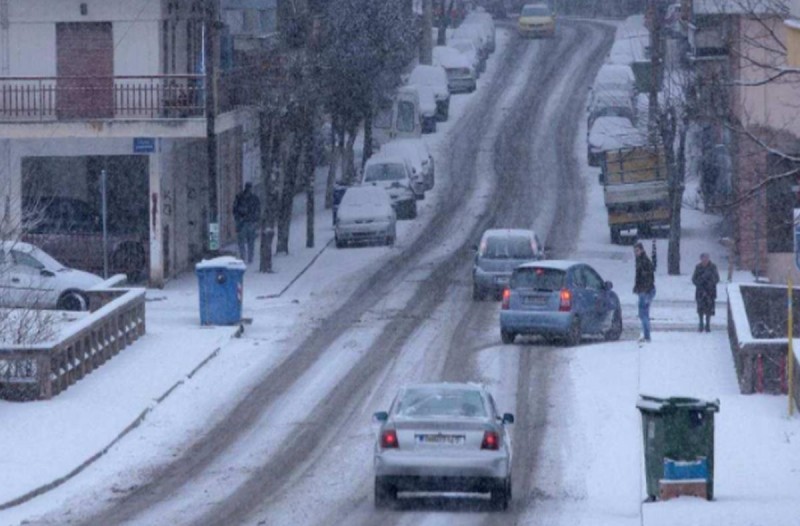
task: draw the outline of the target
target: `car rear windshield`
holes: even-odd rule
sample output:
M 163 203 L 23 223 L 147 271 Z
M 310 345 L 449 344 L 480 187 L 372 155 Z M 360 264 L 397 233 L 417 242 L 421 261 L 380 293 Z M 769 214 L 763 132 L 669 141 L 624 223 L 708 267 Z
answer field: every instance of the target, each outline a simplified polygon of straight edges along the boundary
M 526 268 L 518 268 L 513 272 L 510 283 L 510 288 L 527 288 L 539 290 L 550 291 L 560 290 L 563 287 L 565 274 L 563 270 L 539 267 Z
M 401 180 L 406 176 L 402 165 L 396 164 L 374 164 L 367 167 L 364 179 L 365 182 Z
M 406 390 L 394 411 L 397 416 L 408 418 L 466 417 L 485 418 L 487 414 L 483 398 L 478 390 L 458 389 L 440 389 L 421 388 Z
M 481 247 L 481 256 L 490 259 L 530 259 L 534 257 L 533 249 L 529 238 L 521 236 L 492 236 L 485 239 L 485 245 Z
M 550 16 L 550 10 L 545 6 L 524 6 L 521 15 L 524 17 L 546 17 Z

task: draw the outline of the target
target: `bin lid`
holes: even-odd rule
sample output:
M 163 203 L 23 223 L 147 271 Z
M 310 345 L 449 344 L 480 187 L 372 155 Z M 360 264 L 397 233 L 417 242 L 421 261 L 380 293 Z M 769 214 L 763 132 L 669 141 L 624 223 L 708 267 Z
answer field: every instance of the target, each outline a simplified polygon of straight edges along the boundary
M 230 256 L 222 256 L 207 260 L 203 260 L 196 264 L 196 270 L 211 269 L 246 270 L 246 264 L 240 259 Z
M 713 412 L 718 412 L 720 404 L 718 399 L 710 401 L 687 397 L 676 397 L 662 398 L 646 395 L 641 395 L 636 405 L 639 411 L 655 413 L 670 412 L 679 409 L 699 410 Z

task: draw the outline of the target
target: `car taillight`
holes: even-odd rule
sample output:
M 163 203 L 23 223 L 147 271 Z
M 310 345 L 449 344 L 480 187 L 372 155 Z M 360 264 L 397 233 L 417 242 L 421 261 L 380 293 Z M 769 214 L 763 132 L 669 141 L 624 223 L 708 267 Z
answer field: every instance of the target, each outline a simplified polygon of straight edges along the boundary
M 381 448 L 386 449 L 399 447 L 397 435 L 395 429 L 387 429 L 382 431 L 380 440 Z
M 560 300 L 559 311 L 571 311 L 571 292 L 567 289 L 562 289 L 560 292 Z
M 481 449 L 492 450 L 499 450 L 499 437 L 497 432 L 493 431 L 485 431 L 482 443 L 481 445 Z
M 508 310 L 510 307 L 510 289 L 507 288 L 503 290 L 502 297 L 502 304 L 501 308 L 504 310 Z

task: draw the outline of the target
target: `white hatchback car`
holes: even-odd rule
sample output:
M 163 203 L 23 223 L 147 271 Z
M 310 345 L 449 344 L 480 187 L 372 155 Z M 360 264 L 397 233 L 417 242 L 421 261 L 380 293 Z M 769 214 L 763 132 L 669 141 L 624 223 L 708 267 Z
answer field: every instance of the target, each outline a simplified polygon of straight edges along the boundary
M 434 160 L 424 140 L 420 139 L 408 138 L 410 139 L 397 139 L 384 144 L 381 148 L 381 153 L 397 155 L 407 158 L 411 164 L 413 174 L 415 178 L 420 178 L 424 183 L 425 191 L 433 189 L 435 182 L 435 165 Z
M 417 215 L 417 199 L 424 198 L 424 181 L 414 177 L 410 163 L 404 156 L 380 152 L 369 158 L 365 164 L 362 183 L 379 187 L 385 190 L 388 194 L 399 219 L 414 219 Z
M 511 413 L 500 414 L 490 393 L 482 385 L 466 383 L 412 384 L 401 389 L 388 411 L 375 413 L 374 419 L 381 423 L 376 442 L 374 456 L 375 478 L 375 506 L 379 508 L 391 505 L 400 492 L 449 492 L 490 493 L 492 505 L 497 509 L 506 509 L 511 498 L 512 444 L 506 425 L 514 423 L 514 417 Z
M 335 241 L 337 248 L 353 243 L 381 242 L 387 245 L 393 245 L 396 238 L 396 214 L 393 208 L 388 194 L 384 189 L 376 186 L 368 185 L 348 188 L 338 206 L 335 228 Z
M 0 246 L 0 307 L 11 308 L 38 308 L 77 311 L 87 310 L 89 306 L 85 291 L 103 281 L 99 276 L 82 271 L 68 268 L 40 249 L 28 243 L 12 241 L 1 241 Z

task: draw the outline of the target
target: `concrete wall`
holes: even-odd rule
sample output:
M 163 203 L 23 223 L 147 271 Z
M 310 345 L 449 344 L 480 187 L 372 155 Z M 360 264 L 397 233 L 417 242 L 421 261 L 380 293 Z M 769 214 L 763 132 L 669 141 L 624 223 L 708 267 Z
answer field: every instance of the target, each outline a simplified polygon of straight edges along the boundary
M 747 125 L 762 126 L 800 136 L 800 121 L 797 117 L 798 107 L 797 102 L 800 98 L 800 79 L 795 75 L 788 75 L 759 86 L 742 87 L 738 90 L 741 104 L 740 120 Z M 787 39 L 787 30 L 781 17 L 764 17 L 758 20 L 739 16 L 740 24 L 739 52 L 741 53 L 739 73 L 741 82 L 760 82 L 774 74 L 775 70 L 759 66 L 762 64 L 777 68 L 787 67 L 784 47 Z
M 112 22 L 114 46 L 114 75 L 158 75 L 161 70 L 161 30 L 162 8 L 160 1 L 144 0 L 86 0 L 82 2 L 55 0 L 8 0 L 9 26 L 9 76 L 56 76 L 56 22 Z M 84 2 L 88 8 L 87 16 L 81 15 L 78 6 Z

